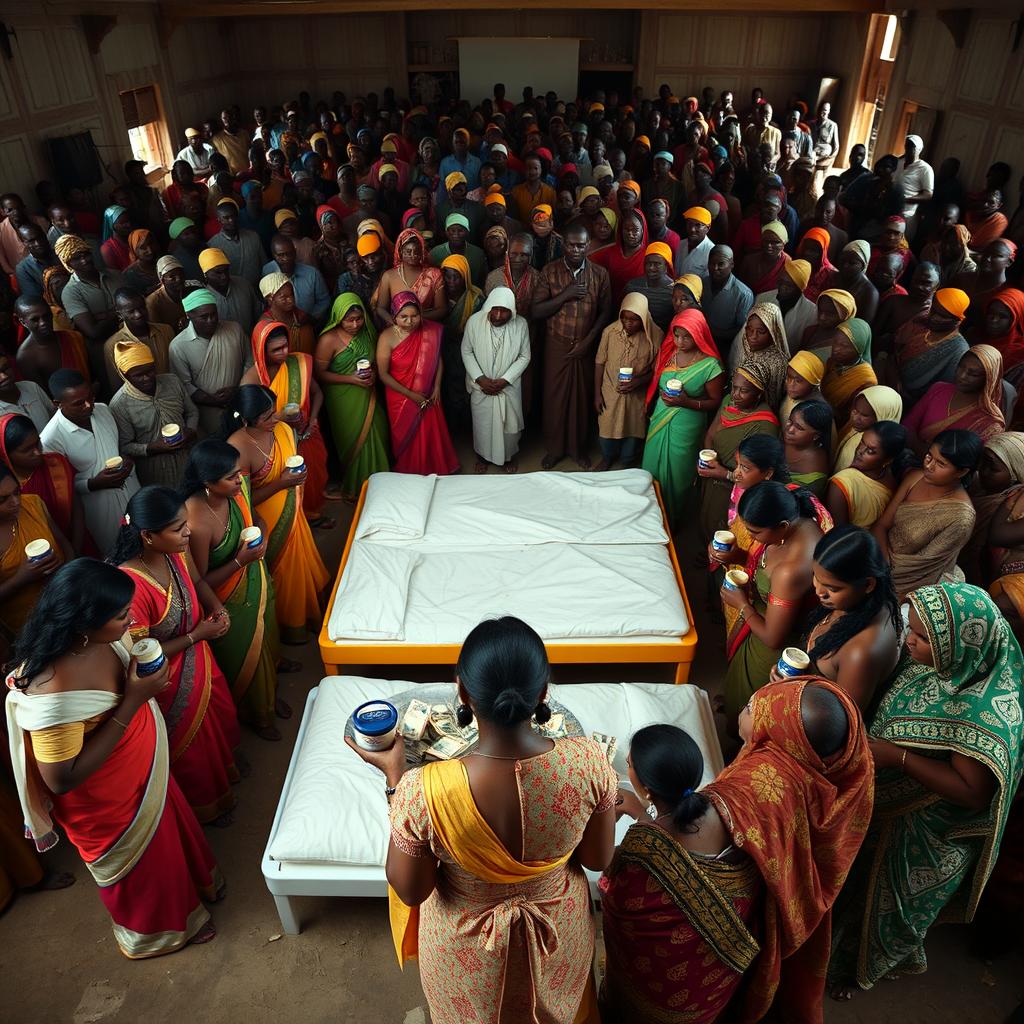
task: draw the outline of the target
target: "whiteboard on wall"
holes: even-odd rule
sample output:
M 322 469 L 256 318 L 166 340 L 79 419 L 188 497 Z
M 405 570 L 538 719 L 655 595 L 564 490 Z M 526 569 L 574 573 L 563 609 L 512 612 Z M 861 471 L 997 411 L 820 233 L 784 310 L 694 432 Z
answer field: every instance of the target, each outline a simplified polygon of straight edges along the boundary
M 579 39 L 542 37 L 510 38 L 459 37 L 457 41 L 459 53 L 460 95 L 474 105 L 493 95 L 493 87 L 497 82 L 505 85 L 507 98 L 514 103 L 519 102 L 524 87 L 532 86 L 535 93 L 541 95 L 552 89 L 562 99 L 575 98 L 578 86 L 579 64 Z

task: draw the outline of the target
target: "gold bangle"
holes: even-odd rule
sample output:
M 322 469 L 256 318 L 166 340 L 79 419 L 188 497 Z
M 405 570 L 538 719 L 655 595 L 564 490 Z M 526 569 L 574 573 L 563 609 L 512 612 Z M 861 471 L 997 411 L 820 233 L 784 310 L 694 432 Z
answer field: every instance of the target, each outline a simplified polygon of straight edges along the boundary
M 243 567 L 236 555 L 233 560 L 240 570 L 244 568 Z
M 190 632 L 186 633 L 186 637 L 189 641 L 191 647 L 195 647 L 195 641 Z
M 112 714 L 111 719 L 123 729 L 126 730 L 129 726 L 130 723 L 128 724 L 122 722 L 114 716 Z
M 903 753 L 901 761 L 901 771 L 905 772 L 905 767 L 907 756 L 909 752 L 908 748 L 904 747 Z

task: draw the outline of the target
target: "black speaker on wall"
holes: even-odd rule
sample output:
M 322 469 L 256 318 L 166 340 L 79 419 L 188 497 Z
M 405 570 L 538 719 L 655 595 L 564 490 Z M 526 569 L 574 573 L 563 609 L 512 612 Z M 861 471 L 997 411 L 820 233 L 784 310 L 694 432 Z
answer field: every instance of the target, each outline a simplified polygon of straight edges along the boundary
M 51 162 L 57 182 L 64 193 L 71 188 L 89 189 L 98 186 L 103 180 L 103 172 L 95 144 L 92 139 L 90 130 L 73 135 L 48 139 Z

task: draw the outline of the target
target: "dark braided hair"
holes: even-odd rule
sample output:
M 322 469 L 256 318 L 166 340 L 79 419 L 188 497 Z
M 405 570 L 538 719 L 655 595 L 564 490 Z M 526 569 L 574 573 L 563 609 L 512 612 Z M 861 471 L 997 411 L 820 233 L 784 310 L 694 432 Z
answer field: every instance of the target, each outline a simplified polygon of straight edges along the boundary
M 813 651 L 808 652 L 813 659 L 820 659 L 836 652 L 854 636 L 869 626 L 881 610 L 885 609 L 897 635 L 903 630 L 899 603 L 892 581 L 890 567 L 885 561 L 879 544 L 870 531 L 853 525 L 842 525 L 832 529 L 816 545 L 813 558 L 816 564 L 845 583 L 856 585 L 874 579 L 876 584 L 859 605 L 843 615 L 822 635 L 816 639 Z M 819 605 L 808 617 L 806 639 L 814 629 L 831 612 Z
M 161 485 L 148 485 L 136 492 L 128 503 L 123 521 L 107 560 L 116 566 L 141 555 L 143 548 L 142 530 L 159 531 L 170 525 L 182 510 L 184 500 L 178 492 Z
M 651 794 L 672 807 L 671 815 L 673 824 L 680 832 L 691 833 L 698 831 L 692 824 L 704 815 L 709 805 L 708 797 L 699 790 L 704 767 L 703 757 L 697 744 L 684 730 L 669 724 L 654 724 L 641 729 L 634 734 L 630 746 L 630 760 L 637 778 Z
M 767 434 L 755 434 L 741 441 L 737 450 L 739 455 L 763 472 L 772 471 L 771 479 L 784 483 L 790 482 L 790 473 L 786 463 L 784 446 L 778 438 Z

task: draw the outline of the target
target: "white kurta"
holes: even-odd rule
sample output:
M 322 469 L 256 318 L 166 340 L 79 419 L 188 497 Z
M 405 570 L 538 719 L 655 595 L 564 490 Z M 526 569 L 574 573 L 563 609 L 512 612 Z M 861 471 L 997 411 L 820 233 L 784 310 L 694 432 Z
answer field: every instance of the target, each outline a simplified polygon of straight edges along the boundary
M 90 430 L 76 426 L 58 410 L 40 434 L 43 451 L 62 453 L 70 461 L 76 472 L 75 489 L 82 501 L 87 527 L 104 557 L 113 548 L 127 504 L 140 486 L 134 468 L 121 487 L 90 491 L 87 481 L 104 470 L 106 460 L 120 454 L 117 424 L 106 405 L 99 403 L 94 406 Z
M 515 296 L 506 286 L 493 289 L 480 310 L 469 318 L 464 331 L 461 352 L 467 375 L 467 389 L 470 395 L 473 430 L 474 450 L 481 458 L 496 465 L 505 465 L 518 451 L 520 436 L 524 426 L 521 378 L 530 362 L 529 326 L 526 320 L 515 313 Z M 480 376 L 508 381 L 508 385 L 497 395 L 486 395 L 476 380 Z M 510 309 L 513 318 L 499 328 L 491 324 L 487 314 L 496 307 Z

